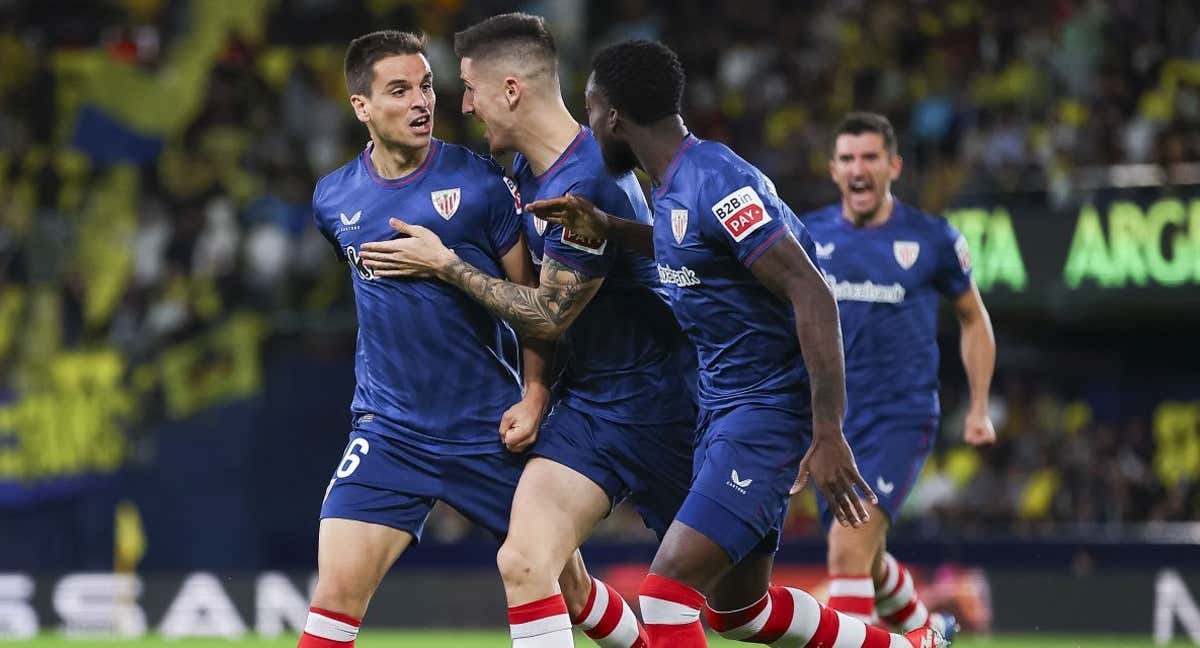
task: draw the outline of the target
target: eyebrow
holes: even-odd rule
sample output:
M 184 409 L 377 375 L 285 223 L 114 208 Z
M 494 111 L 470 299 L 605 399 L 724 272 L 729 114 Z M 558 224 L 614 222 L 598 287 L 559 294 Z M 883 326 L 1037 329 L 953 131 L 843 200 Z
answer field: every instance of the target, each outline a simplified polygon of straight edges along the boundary
M 386 84 L 384 88 L 389 88 L 395 86 L 403 87 L 406 88 L 412 85 L 407 79 L 393 79 Z M 421 82 L 423 83 L 431 80 L 432 76 L 431 72 L 427 72 L 423 77 Z

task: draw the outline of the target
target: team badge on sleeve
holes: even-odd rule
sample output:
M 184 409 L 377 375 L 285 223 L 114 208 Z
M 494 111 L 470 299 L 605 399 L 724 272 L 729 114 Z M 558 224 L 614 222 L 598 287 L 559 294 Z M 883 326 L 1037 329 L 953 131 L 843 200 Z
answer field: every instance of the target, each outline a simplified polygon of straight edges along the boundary
M 603 254 L 607 245 L 607 240 L 583 237 L 564 227 L 562 230 L 561 242 L 571 247 L 590 254 L 599 255 Z
M 671 223 L 673 236 L 677 243 L 681 244 L 687 230 L 688 212 L 686 209 L 673 209 L 671 212 Z
M 897 262 L 903 269 L 908 270 L 914 265 L 919 255 L 920 249 L 919 243 L 912 241 L 894 241 L 893 246 L 894 256 Z
M 461 198 L 461 187 L 431 192 L 431 197 L 434 207 L 443 218 L 448 221 L 456 212 L 460 204 Z
M 954 244 L 955 252 L 960 264 L 961 269 L 964 273 L 971 271 L 972 264 L 968 244 L 964 236 L 960 234 L 957 238 Z
M 712 206 L 712 211 L 725 229 L 733 238 L 735 242 L 740 242 L 756 230 L 772 220 L 766 209 L 762 200 L 753 187 L 746 186 L 731 193 Z

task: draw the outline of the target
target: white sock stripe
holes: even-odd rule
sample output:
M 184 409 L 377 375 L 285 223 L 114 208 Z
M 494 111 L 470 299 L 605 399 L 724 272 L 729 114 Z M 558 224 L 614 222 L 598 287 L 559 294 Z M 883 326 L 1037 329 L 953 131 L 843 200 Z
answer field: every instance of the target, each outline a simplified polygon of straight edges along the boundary
M 537 636 L 562 630 L 570 630 L 572 626 L 568 614 L 560 614 L 522 623 L 510 625 L 510 633 L 513 640 Z
M 332 641 L 347 642 L 355 640 L 358 632 L 357 626 L 310 611 L 307 618 L 304 630 L 308 634 Z
M 877 619 L 874 615 L 866 615 L 849 612 L 839 611 L 840 614 L 854 618 L 866 624 L 870 624 L 872 625 L 876 623 Z
M 622 617 L 615 629 L 607 637 L 594 639 L 600 646 L 618 646 L 622 648 L 630 648 L 639 638 L 637 619 L 628 604 L 622 601 Z
M 889 615 L 894 613 L 901 609 L 911 601 L 914 596 L 914 587 L 911 577 L 905 569 L 902 576 L 903 580 L 899 590 L 891 597 L 876 602 L 876 611 L 881 617 Z
M 837 612 L 839 619 L 839 625 L 837 634 L 834 642 L 830 648 L 861 648 L 866 636 L 866 626 L 863 621 L 841 612 Z
M 593 579 L 593 587 L 595 590 L 595 596 L 592 607 L 588 615 L 579 625 L 585 630 L 591 630 L 600 622 L 607 608 L 609 601 L 609 597 L 608 588 L 600 581 Z
M 871 578 L 866 577 L 864 578 L 834 578 L 830 581 L 829 588 L 829 596 L 853 597 L 874 599 L 875 593 L 874 585 Z
M 928 622 L 929 616 L 928 611 L 922 603 L 918 602 L 913 612 L 904 620 L 898 625 L 902 631 L 907 632 L 923 626 Z
M 699 610 L 680 603 L 643 595 L 639 597 L 639 601 L 644 623 L 651 624 L 676 625 L 686 625 L 699 619 Z
M 765 596 L 767 600 L 763 610 L 747 623 L 739 627 L 730 629 L 720 633 L 722 637 L 736 641 L 740 641 L 759 633 L 765 626 L 770 617 L 772 610 L 773 603 L 769 595 Z M 748 608 L 743 608 L 732 612 L 738 612 L 743 611 Z M 750 606 L 757 605 L 758 601 Z
M 792 595 L 794 604 L 793 617 L 788 629 L 783 637 L 773 645 L 778 646 L 805 646 L 815 634 L 821 618 L 821 606 L 813 597 L 806 592 L 792 588 L 786 588 Z M 789 642 L 784 642 L 785 637 Z
M 881 587 L 877 590 L 877 594 L 882 595 L 892 591 L 896 586 L 899 580 L 900 575 L 900 571 L 898 563 L 894 557 L 890 554 L 885 553 L 884 558 L 885 573 L 884 582 Z

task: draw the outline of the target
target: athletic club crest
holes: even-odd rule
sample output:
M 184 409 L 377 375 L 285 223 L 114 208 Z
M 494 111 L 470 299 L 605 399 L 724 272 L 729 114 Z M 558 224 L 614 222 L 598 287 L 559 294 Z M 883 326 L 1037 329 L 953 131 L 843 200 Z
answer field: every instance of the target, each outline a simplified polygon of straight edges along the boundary
M 431 199 L 435 208 L 442 217 L 448 221 L 456 212 L 460 204 L 461 198 L 461 187 L 431 192 Z
M 544 235 L 548 222 L 538 217 L 534 216 L 533 219 L 534 226 L 537 233 L 540 236 Z
M 914 265 L 919 255 L 920 247 L 918 242 L 910 241 L 895 241 L 893 245 L 894 256 L 897 262 L 903 269 L 908 270 Z
M 671 220 L 672 232 L 677 244 L 681 244 L 687 230 L 688 212 L 686 209 L 673 209 L 671 212 Z

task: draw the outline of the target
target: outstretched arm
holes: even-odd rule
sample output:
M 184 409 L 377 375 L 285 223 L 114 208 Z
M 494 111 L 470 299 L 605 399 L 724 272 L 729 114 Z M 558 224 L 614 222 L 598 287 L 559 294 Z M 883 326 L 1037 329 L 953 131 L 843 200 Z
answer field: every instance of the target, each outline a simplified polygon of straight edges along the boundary
M 585 198 L 571 194 L 559 197 L 536 201 L 525 206 L 525 209 L 545 221 L 558 224 L 584 237 L 590 238 L 616 241 L 625 247 L 652 259 L 654 258 L 653 226 L 626 219 L 612 216 L 601 210 Z
M 857 486 L 873 504 L 877 501 L 870 487 L 859 473 L 851 451 L 841 430 L 846 398 L 843 351 L 837 303 L 821 274 L 792 235 L 788 233 L 782 236 L 753 263 L 750 270 L 759 281 L 780 299 L 790 303 L 795 317 L 796 332 L 804 362 L 809 375 L 814 426 L 812 444 L 801 465 L 794 492 L 798 492 L 811 476 L 826 498 L 840 522 L 857 527 L 868 519 L 868 512 L 853 490 Z

